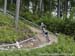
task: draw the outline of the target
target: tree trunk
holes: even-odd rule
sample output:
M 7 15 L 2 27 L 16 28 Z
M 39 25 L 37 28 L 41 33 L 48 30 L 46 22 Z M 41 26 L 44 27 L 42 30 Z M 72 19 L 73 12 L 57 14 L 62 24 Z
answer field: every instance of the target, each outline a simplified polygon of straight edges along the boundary
M 7 0 L 4 0 L 4 14 L 6 14 L 7 8 Z
M 52 4 L 52 0 L 49 0 L 49 12 L 51 15 L 52 6 L 51 8 Z
M 64 5 L 65 9 L 64 7 L 65 11 L 65 15 L 67 16 L 68 8 L 68 0 L 65 0 L 65 7 Z
M 11 6 L 13 4 L 13 0 L 11 0 Z
M 42 0 L 40 0 L 40 12 L 42 8 Z
M 29 1 L 29 10 L 32 14 L 33 12 L 33 5 L 32 1 Z
M 58 0 L 57 3 L 58 3 L 57 8 L 57 17 L 61 18 L 60 17 L 60 0 Z
M 20 0 L 17 0 L 16 3 L 16 18 L 15 22 L 16 26 L 16 29 L 17 31 L 18 27 L 19 15 L 20 4 Z
M 40 11 L 41 15 L 43 15 L 44 9 L 44 5 L 43 0 L 40 0 Z

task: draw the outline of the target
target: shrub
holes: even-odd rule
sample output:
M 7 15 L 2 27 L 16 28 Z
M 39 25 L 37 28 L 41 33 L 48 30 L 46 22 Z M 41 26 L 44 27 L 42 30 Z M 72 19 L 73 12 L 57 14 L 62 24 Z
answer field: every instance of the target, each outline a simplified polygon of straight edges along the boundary
M 44 22 L 45 26 L 46 24 L 47 29 L 53 32 L 59 32 L 70 35 L 74 35 L 75 33 L 75 20 L 73 19 L 68 18 L 64 18 L 64 19 L 50 16 L 45 15 L 47 16 L 43 16 L 42 18 L 39 18 L 41 19 L 36 22 L 39 24 L 42 22 Z

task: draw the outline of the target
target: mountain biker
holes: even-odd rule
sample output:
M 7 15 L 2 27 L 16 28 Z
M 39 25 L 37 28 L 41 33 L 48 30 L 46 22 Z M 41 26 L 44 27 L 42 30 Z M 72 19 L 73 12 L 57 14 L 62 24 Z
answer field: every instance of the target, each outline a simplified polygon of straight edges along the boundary
M 49 43 L 50 40 L 48 34 L 49 36 L 49 34 L 47 30 L 44 30 L 44 33 L 46 38 Z
M 42 22 L 41 23 L 41 29 L 43 32 L 44 33 L 45 24 Z

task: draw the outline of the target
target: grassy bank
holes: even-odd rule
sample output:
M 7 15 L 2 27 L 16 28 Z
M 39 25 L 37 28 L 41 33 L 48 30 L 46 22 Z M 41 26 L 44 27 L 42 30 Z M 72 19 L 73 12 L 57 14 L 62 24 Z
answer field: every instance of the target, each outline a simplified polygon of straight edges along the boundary
M 5 15 L 1 13 L 0 14 L 0 44 L 3 43 L 14 43 L 12 42 L 23 40 L 28 38 L 32 36 L 33 36 L 33 32 L 25 25 L 28 25 L 24 23 L 20 20 L 19 20 L 18 24 L 19 22 L 17 31 L 16 33 L 15 24 L 15 18 L 14 18 L 9 15 Z

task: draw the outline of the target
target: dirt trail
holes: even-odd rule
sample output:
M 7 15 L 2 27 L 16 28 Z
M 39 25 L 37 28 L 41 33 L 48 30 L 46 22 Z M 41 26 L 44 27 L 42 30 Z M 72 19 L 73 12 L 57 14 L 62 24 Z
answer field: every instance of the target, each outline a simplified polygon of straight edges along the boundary
M 40 45 L 48 44 L 48 43 L 52 44 L 53 43 L 57 43 L 57 38 L 54 34 L 50 33 L 49 33 L 48 37 L 49 35 L 49 40 L 51 41 L 48 42 L 45 36 L 40 29 L 34 27 L 28 26 L 35 34 L 36 39 L 34 40 L 36 41 L 29 41 L 29 44 L 27 44 L 31 47 L 29 48 L 34 47 L 38 47 Z M 27 45 L 27 47 L 28 47 L 28 46 Z

